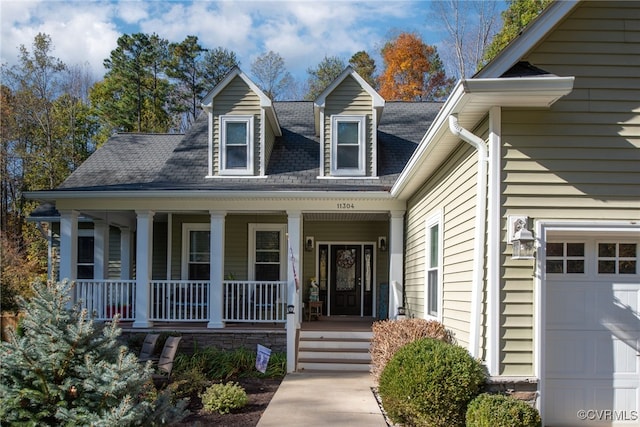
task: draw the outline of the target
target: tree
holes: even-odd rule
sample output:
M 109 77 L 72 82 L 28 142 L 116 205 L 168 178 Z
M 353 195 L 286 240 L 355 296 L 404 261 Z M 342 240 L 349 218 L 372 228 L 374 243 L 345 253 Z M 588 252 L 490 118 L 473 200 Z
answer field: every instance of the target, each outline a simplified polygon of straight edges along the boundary
M 89 107 L 87 89 L 93 81 L 86 68 L 68 66 L 52 55 L 53 43 L 48 35 L 41 33 L 34 38 L 31 52 L 24 46 L 19 47 L 19 62 L 14 67 L 1 67 L 3 85 L 0 94 L 0 114 L 1 180 L 1 228 L 3 253 L 11 256 L 1 257 L 2 271 L 0 279 L 3 297 L 11 294 L 12 290 L 27 289 L 32 281 L 43 276 L 47 272 L 46 240 L 33 223 L 27 223 L 25 219 L 36 206 L 35 202 L 28 201 L 22 196 L 25 191 L 55 188 L 81 163 L 92 153 L 96 146 L 99 127 Z
M 335 80 L 346 67 L 342 59 L 336 56 L 328 57 L 326 55 L 316 68 L 308 68 L 307 72 L 309 76 L 307 81 L 308 89 L 304 100 L 315 100 L 333 80 Z
M 398 37 L 386 43 L 381 52 L 385 68 L 379 79 L 380 85 L 380 95 L 388 100 L 416 101 L 437 100 L 444 98 L 450 90 L 453 84 L 453 80 L 446 77 L 442 63 L 435 47 L 425 44 L 417 34 L 409 33 L 400 33 Z
M 29 303 L 22 301 L 24 317 L 21 323 L 21 334 L 10 333 L 10 340 L 0 344 L 0 398 L 3 403 L 0 407 L 0 419 L 10 425 L 160 425 L 179 420 L 184 417 L 184 401 L 172 407 L 168 390 L 161 394 L 158 400 L 152 400 L 151 364 L 141 365 L 136 357 L 117 341 L 121 331 L 115 322 L 105 325 L 96 325 L 85 310 L 81 310 L 78 305 L 68 310 L 73 285 L 66 283 L 35 284 L 35 295 Z
M 481 62 L 483 53 L 494 34 L 497 15 L 496 10 L 499 3 L 493 0 L 466 1 L 462 0 L 442 0 L 431 3 L 431 9 L 438 18 L 439 22 L 443 23 L 448 35 L 444 42 L 445 49 L 441 50 L 446 55 L 445 62 L 449 62 L 454 64 L 450 71 L 458 79 L 470 77 L 474 73 Z
M 169 87 L 168 82 L 163 76 L 163 64 L 167 57 L 168 42 L 156 35 L 138 34 L 124 35 L 117 40 L 117 48 L 112 51 L 109 58 L 104 61 L 104 66 L 108 70 L 103 81 L 94 86 L 91 91 L 91 101 L 104 124 L 115 131 L 158 132 L 167 132 L 171 124 L 169 115 L 165 108 L 164 101 L 168 96 Z
M 495 35 L 491 43 L 485 51 L 480 69 L 489 62 L 508 44 L 519 35 L 522 30 L 546 8 L 554 0 L 508 0 L 508 6 L 506 10 L 502 12 L 503 26 L 501 30 Z
M 180 118 L 184 117 L 184 126 L 180 126 L 182 130 L 191 125 L 195 120 L 200 111 L 200 101 L 206 92 L 208 82 L 203 78 L 204 72 L 202 62 L 206 49 L 199 45 L 197 36 L 188 36 L 182 43 L 169 43 L 169 60 L 167 64 L 166 74 L 175 81 L 172 86 L 170 110 Z
M 204 78 L 208 85 L 210 90 L 223 80 L 226 75 L 235 67 L 240 65 L 234 52 L 222 47 L 218 47 L 214 49 L 206 52 L 204 60 Z
M 376 78 L 375 74 L 376 70 L 376 65 L 374 60 L 367 52 L 363 51 L 359 51 L 352 56 L 349 61 L 349 65 L 371 86 L 375 89 L 377 86 Z
M 293 77 L 286 69 L 285 62 L 280 54 L 270 51 L 257 57 L 251 65 L 251 71 L 259 86 L 271 100 L 279 100 L 286 91 L 291 85 L 293 81 Z

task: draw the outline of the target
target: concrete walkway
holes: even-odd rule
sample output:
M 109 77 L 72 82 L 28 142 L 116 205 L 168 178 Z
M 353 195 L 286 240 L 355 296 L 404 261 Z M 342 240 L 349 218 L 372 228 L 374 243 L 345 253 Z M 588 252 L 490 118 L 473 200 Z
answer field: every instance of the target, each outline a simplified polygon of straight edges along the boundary
M 297 372 L 286 375 L 258 423 L 257 427 L 294 426 L 303 426 L 308 427 L 321 426 L 388 427 L 371 389 L 373 381 L 369 372 L 356 373 L 352 372 Z

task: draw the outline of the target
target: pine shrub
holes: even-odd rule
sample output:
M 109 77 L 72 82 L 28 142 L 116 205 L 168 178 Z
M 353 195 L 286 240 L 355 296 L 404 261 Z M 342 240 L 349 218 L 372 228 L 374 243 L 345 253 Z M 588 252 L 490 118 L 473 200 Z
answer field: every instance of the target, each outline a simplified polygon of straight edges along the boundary
M 448 330 L 439 321 L 413 318 L 408 319 L 396 320 L 386 320 L 375 322 L 372 327 L 373 333 L 370 350 L 371 358 L 371 372 L 375 381 L 378 381 L 381 373 L 388 362 L 401 347 L 411 342 L 424 338 L 432 338 L 440 340 L 444 342 L 454 344 L 455 342 L 452 333 Z
M 139 363 L 136 356 L 118 343 L 121 331 L 115 322 L 108 325 L 94 323 L 86 311 L 77 306 L 69 307 L 73 285 L 67 282 L 34 284 L 34 295 L 28 303 L 21 299 L 21 307 L 26 315 L 22 321 L 20 334 L 10 333 L 10 341 L 0 344 L 0 406 L 0 423 L 10 425 L 112 425 L 125 426 L 169 424 L 186 416 L 183 401 L 174 407 L 169 395 L 162 393 L 156 396 L 151 379 L 151 366 Z
M 466 423 L 467 427 L 537 427 L 541 426 L 541 419 L 537 410 L 525 402 L 509 396 L 483 393 L 477 397 L 469 404 L 466 415 Z
M 226 414 L 235 409 L 239 409 L 245 406 L 248 402 L 248 397 L 245 390 L 238 383 L 232 382 L 224 384 L 219 383 L 211 385 L 204 393 L 200 395 L 205 410 L 209 412 L 216 412 L 222 414 Z
M 384 408 L 390 418 L 395 423 L 410 426 L 452 427 L 464 425 L 465 414 L 468 403 L 479 394 L 486 377 L 485 370 L 479 362 L 473 359 L 464 348 L 430 338 L 425 338 L 410 343 L 398 350 L 386 366 L 380 376 L 378 391 Z

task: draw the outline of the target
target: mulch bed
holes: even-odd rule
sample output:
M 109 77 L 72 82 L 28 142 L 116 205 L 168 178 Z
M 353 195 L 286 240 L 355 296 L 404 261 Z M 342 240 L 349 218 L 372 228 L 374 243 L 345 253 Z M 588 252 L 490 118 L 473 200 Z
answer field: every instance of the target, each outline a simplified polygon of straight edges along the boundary
M 240 384 L 246 391 L 250 402 L 243 408 L 228 414 L 209 413 L 203 410 L 202 404 L 198 396 L 193 396 L 190 401 L 188 408 L 191 414 L 180 423 L 174 425 L 179 427 L 208 426 L 241 427 L 255 427 L 279 386 L 282 380 L 278 379 L 244 378 L 233 380 Z

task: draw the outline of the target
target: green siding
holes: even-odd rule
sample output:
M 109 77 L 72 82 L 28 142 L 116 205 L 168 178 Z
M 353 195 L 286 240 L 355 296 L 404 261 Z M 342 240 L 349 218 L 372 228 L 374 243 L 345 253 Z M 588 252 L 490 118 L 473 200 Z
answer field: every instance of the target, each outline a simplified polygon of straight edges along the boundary
M 353 77 L 347 76 L 326 99 L 324 126 L 324 172 L 326 176 L 330 176 L 331 156 L 331 115 L 355 115 L 366 116 L 366 175 L 369 176 L 373 175 L 375 161 L 373 140 L 373 130 L 372 102 L 371 97 L 359 84 Z
M 237 76 L 219 93 L 213 101 L 213 174 L 218 176 L 220 169 L 220 115 L 254 115 L 254 174 L 260 174 L 260 142 L 262 137 L 260 128 L 261 116 L 260 99 L 242 79 Z
M 638 78 L 640 61 L 640 2 L 584 2 L 545 40 L 524 59 L 538 67 L 560 76 L 575 76 L 574 91 L 558 102 L 549 110 L 503 110 L 503 143 L 502 160 L 503 242 L 507 215 L 527 215 L 534 220 L 640 220 L 640 82 Z M 501 362 L 500 373 L 504 375 L 534 375 L 534 315 L 533 262 L 510 260 L 511 246 L 503 245 L 508 253 L 502 258 L 501 315 Z
M 437 214 L 442 214 L 443 251 L 442 274 L 442 322 L 449 329 L 453 331 L 459 344 L 464 346 L 468 345 L 471 304 L 471 286 L 473 278 L 473 257 L 475 221 L 475 193 L 477 174 L 477 153 L 467 144 L 461 144 L 458 148 L 424 186 L 409 200 L 406 218 L 405 276 L 406 305 L 410 315 L 422 318 L 426 317 L 424 304 L 426 277 L 425 271 L 426 241 L 425 221 Z

